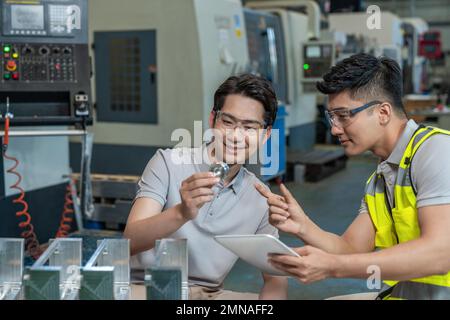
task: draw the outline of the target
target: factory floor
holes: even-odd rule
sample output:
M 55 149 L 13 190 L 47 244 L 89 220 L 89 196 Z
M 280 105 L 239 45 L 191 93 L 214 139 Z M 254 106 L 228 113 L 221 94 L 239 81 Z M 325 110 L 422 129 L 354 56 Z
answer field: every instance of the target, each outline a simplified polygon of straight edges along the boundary
M 357 215 L 363 193 L 366 180 L 376 167 L 376 159 L 368 155 L 363 155 L 348 160 L 346 168 L 325 179 L 315 183 L 286 183 L 288 188 L 301 205 L 310 218 L 325 230 L 338 234 L 342 234 Z M 293 279 L 289 279 L 289 286 L 288 299 L 323 299 L 334 296 L 368 291 L 365 280 L 349 279 L 330 279 L 307 285 L 301 283 Z M 262 284 L 262 278 L 259 271 L 241 260 L 239 260 L 225 281 L 225 288 L 230 290 L 258 292 Z M 292 247 L 299 247 L 304 244 L 298 239 L 286 234 L 280 234 L 280 238 L 283 242 Z M 278 186 L 271 187 L 273 192 L 278 192 Z

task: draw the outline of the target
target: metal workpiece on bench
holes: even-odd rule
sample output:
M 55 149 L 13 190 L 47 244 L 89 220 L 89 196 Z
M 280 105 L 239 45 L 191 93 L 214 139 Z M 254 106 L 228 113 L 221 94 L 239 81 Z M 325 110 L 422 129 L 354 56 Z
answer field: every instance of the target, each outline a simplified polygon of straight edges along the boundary
M 0 238 L 0 300 L 19 300 L 21 295 L 23 265 L 24 245 L 24 239 L 6 238 Z
M 179 296 L 183 300 L 189 300 L 188 271 L 188 254 L 187 239 L 170 239 L 166 238 L 155 241 L 155 252 L 156 260 L 154 266 L 150 269 L 146 270 L 146 275 L 145 275 L 147 290 L 147 299 L 156 298 L 156 296 L 165 296 L 168 299 L 178 299 Z M 150 290 L 155 290 L 159 293 L 155 296 Z
M 82 260 L 82 240 L 75 238 L 60 238 L 51 240 L 50 245 L 34 264 L 29 268 L 25 269 L 24 282 L 24 291 L 26 300 L 76 300 L 78 297 L 78 293 L 80 286 L 80 271 Z
M 128 239 L 105 239 L 98 242 L 98 247 L 81 271 L 82 276 L 79 300 L 127 300 L 131 298 L 130 277 L 130 245 Z

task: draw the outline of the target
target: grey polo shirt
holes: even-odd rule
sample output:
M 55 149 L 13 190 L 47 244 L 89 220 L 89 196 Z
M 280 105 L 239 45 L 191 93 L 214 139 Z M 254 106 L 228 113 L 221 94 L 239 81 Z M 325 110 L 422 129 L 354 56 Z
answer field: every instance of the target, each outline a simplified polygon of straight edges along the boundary
M 417 208 L 435 205 L 450 204 L 450 136 L 442 134 L 436 134 L 427 139 L 419 148 L 413 158 L 411 165 L 411 180 L 414 187 L 417 192 Z M 386 188 L 389 204 L 393 207 L 394 186 L 399 166 L 404 152 L 411 138 L 419 126 L 413 120 L 409 120 L 403 132 L 392 153 L 386 160 L 379 163 L 377 167 L 377 174 L 382 174 L 386 182 Z M 363 197 L 359 213 L 368 213 L 367 205 Z
M 188 238 L 189 283 L 214 287 L 221 286 L 227 274 L 237 260 L 237 256 L 216 242 L 213 237 L 214 235 L 237 234 L 270 234 L 278 237 L 278 232 L 268 221 L 268 209 L 267 200 L 259 194 L 254 187 L 254 183 L 261 183 L 254 175 L 242 167 L 231 183 L 224 188 L 217 190 L 214 200 L 204 205 L 200 210 L 196 218 L 186 223 L 178 230 L 166 238 Z M 181 199 L 179 190 L 183 181 L 195 173 L 207 172 L 209 168 L 209 159 L 206 152 L 206 146 L 201 148 L 159 149 L 147 165 L 139 182 L 136 198 L 146 197 L 151 198 L 159 202 L 165 210 L 180 203 Z M 132 266 L 139 268 L 147 267 L 154 262 L 154 254 L 153 249 L 133 257 Z

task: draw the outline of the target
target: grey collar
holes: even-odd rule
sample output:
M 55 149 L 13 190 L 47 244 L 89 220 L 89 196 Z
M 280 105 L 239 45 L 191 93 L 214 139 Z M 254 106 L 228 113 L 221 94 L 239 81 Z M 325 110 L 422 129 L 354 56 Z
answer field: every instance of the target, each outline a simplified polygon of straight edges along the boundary
M 418 127 L 418 125 L 414 120 L 410 119 L 407 123 L 405 128 L 403 132 L 394 149 L 385 162 L 396 165 L 398 166 L 400 163 L 404 153 L 408 145 L 408 144 Z

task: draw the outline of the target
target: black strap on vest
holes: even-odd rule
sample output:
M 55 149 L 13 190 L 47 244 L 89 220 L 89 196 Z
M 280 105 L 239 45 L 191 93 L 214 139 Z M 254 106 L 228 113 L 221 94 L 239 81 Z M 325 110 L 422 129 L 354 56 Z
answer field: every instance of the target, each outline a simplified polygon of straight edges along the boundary
M 412 161 L 415 155 L 414 153 L 411 158 L 407 157 L 405 158 L 404 165 L 409 165 L 409 175 L 411 183 L 411 186 L 415 196 L 417 195 L 417 192 L 412 181 L 411 169 L 412 167 Z M 421 129 L 426 128 L 426 126 L 422 124 L 420 124 L 413 134 L 413 138 L 415 136 L 417 132 Z
M 420 129 L 427 128 L 422 124 L 420 124 L 413 134 L 412 137 L 413 138 Z M 406 157 L 404 161 L 404 165 L 408 165 L 412 162 L 412 158 Z
M 388 289 L 381 291 L 378 295 L 375 300 L 383 300 L 388 296 L 391 294 L 394 289 L 395 285 L 393 286 L 388 288 Z

